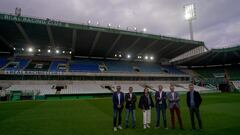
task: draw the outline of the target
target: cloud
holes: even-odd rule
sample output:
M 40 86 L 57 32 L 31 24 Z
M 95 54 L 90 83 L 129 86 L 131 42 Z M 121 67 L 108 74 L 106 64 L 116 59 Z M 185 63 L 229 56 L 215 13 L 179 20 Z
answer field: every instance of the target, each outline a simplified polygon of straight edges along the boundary
M 197 19 L 193 23 L 195 35 L 195 39 L 198 40 L 204 41 L 209 48 L 218 47 L 240 43 L 239 37 L 240 37 L 239 27 L 240 13 L 240 1 L 234 0 L 67 0 L 24 0 L 0 0 L 0 12 L 14 13 L 15 7 L 21 7 L 23 15 L 40 17 L 43 18 L 48 18 L 78 23 L 85 23 L 91 19 L 93 23 L 100 22 L 101 26 L 106 26 L 109 22 L 115 27 L 120 24 L 123 30 L 127 27 L 137 27 L 139 30 L 146 27 L 148 33 L 166 35 L 183 38 L 188 38 L 189 36 L 188 22 L 183 19 L 183 6 L 187 3 L 195 3 L 197 11 Z

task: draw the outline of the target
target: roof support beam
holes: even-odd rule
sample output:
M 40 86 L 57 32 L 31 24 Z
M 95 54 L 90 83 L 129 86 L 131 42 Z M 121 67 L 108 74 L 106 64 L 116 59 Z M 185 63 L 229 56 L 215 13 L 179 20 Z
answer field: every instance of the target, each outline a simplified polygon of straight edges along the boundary
M 226 61 L 227 54 L 226 51 L 223 55 L 223 61 L 222 62 L 224 66 L 224 64 L 228 64 L 230 63 L 225 63 Z
M 101 34 L 102 33 L 98 31 L 96 35 L 93 43 L 89 53 L 89 57 L 91 57 L 93 52 L 100 37 Z
M 156 54 L 159 54 L 165 50 L 165 49 L 169 47 L 169 45 L 172 45 L 174 43 L 172 42 L 171 42 L 167 44 L 166 45 L 156 52 Z M 161 56 L 162 55 L 160 55 L 160 56 Z
M 235 51 L 232 53 L 240 58 L 240 54 L 237 52 Z
M 24 38 L 27 42 L 27 43 L 32 45 L 32 42 L 29 37 L 20 23 L 15 23 L 18 29 L 23 36 Z
M 107 57 L 111 52 L 116 45 L 120 39 L 122 35 L 121 34 L 117 36 L 117 37 L 112 44 L 108 50 L 105 54 L 105 57 Z
M 77 38 L 77 30 L 75 29 L 73 29 L 72 38 L 72 45 L 71 50 L 73 57 L 75 54 L 75 50 L 77 49 L 75 49 Z
M 169 56 L 170 56 L 175 53 L 184 48 L 185 46 L 184 45 L 180 47 L 167 54 L 166 57 Z M 180 55 L 181 55 L 181 54 L 180 53 Z
M 13 49 L 14 48 L 12 44 L 8 42 L 5 38 L 0 35 L 0 40 L 1 40 L 11 48 Z
M 148 47 L 146 47 L 138 53 L 137 52 L 137 56 L 143 54 L 149 49 L 155 45 L 158 41 L 159 40 L 155 40 L 153 41 L 149 44 L 146 46 Z
M 210 62 L 211 64 L 212 60 L 213 60 L 220 54 L 218 53 L 215 54 L 208 59 L 205 61 L 207 61 L 206 66 L 209 65 Z
M 55 44 L 53 36 L 51 29 L 51 27 L 49 26 L 45 27 L 47 28 L 47 32 L 49 37 L 50 43 L 53 47 L 54 48 L 55 48 Z
M 140 41 L 141 37 L 138 37 L 128 48 L 124 50 L 124 53 L 126 53 L 131 49 Z

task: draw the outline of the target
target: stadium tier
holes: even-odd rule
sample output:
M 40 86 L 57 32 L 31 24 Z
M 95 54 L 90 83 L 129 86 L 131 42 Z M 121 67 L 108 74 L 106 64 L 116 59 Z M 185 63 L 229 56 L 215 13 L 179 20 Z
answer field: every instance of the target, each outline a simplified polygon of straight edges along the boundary
M 113 83 L 105 82 L 97 83 L 89 82 L 91 83 L 72 84 L 68 84 L 59 86 L 55 85 L 30 85 L 32 84 L 26 85 L 12 85 L 8 88 L 6 89 L 6 93 L 16 92 L 25 94 L 28 93 L 32 93 L 32 94 L 37 96 L 52 95 L 66 95 L 71 94 L 69 95 L 76 94 L 109 94 L 116 90 L 116 86 L 121 86 L 122 91 L 127 94 L 129 87 L 133 87 L 134 92 L 138 93 L 142 93 L 144 88 L 147 87 L 149 88 L 151 92 L 154 92 L 158 90 L 159 83 L 151 84 L 141 83 L 143 84 L 133 83 L 132 84 L 126 83 Z M 175 86 L 175 90 L 179 92 L 184 92 L 188 91 L 188 84 L 176 84 Z M 198 86 L 194 86 L 196 90 L 202 92 L 206 91 L 210 92 L 213 90 Z M 170 84 L 171 83 L 164 83 L 166 84 L 161 84 L 166 92 L 170 92 L 169 88 Z
M 137 73 L 135 72 L 144 73 L 153 73 L 174 74 L 186 74 L 183 72 L 175 66 L 164 66 L 157 63 L 141 62 L 135 62 L 120 60 L 110 60 L 88 59 L 81 59 L 70 61 L 72 60 L 51 60 L 47 61 L 35 60 L 31 60 L 29 57 L 28 59 L 16 58 L 12 61 L 7 59 L 2 58 L 2 66 L 1 70 L 12 71 L 20 71 L 18 70 L 27 71 L 40 71 L 61 72 L 88 72 L 92 73 L 103 72 L 116 72 Z
M 67 61 L 53 61 L 52 60 L 51 65 L 49 69 L 49 71 L 54 72 L 66 72 L 67 70 Z

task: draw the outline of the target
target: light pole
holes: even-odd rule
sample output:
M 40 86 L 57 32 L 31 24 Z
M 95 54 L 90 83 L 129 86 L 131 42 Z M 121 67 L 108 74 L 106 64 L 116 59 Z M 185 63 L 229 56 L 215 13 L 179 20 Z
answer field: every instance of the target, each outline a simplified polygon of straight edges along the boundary
M 190 37 L 191 41 L 192 40 L 194 39 L 193 32 L 192 21 L 196 19 L 196 12 L 195 5 L 193 4 L 187 4 L 189 5 L 185 5 L 184 8 L 184 13 L 185 21 L 186 19 L 189 23 Z

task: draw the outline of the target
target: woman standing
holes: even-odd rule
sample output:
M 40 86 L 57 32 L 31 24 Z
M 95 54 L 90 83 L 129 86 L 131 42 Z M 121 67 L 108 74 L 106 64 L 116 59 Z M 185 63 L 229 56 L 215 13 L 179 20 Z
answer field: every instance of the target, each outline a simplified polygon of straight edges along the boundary
M 150 128 L 151 116 L 151 108 L 155 107 L 154 106 L 154 104 L 150 93 L 149 92 L 148 88 L 145 88 L 144 91 L 144 95 L 141 96 L 138 107 L 141 109 L 142 109 L 143 113 L 143 125 L 144 129 L 149 128 Z

